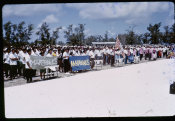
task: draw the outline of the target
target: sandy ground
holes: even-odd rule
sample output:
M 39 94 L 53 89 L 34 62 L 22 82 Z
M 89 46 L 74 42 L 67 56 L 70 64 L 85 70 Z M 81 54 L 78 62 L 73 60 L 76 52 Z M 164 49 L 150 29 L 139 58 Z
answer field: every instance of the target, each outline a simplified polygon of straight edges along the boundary
M 126 64 L 123 66 L 120 65 L 120 66 L 115 65 L 115 67 L 111 67 L 111 65 L 103 65 L 101 69 L 101 67 L 97 67 L 97 69 L 95 66 L 93 70 L 80 72 L 79 73 L 75 73 L 65 74 L 64 72 L 58 73 L 58 74 L 58 78 L 56 73 L 54 73 L 54 77 L 52 78 L 47 78 L 43 80 L 42 81 L 39 75 L 39 73 L 38 71 L 35 77 L 33 77 L 33 82 L 44 81 L 49 81 L 55 78 L 59 79 L 62 78 L 72 76 L 79 74 L 86 73 L 94 71 L 96 71 L 110 69 L 123 67 L 132 65 L 134 65 L 129 63 L 127 64 Z M 4 87 L 8 87 L 21 85 L 28 84 L 26 80 L 27 79 L 25 79 L 21 76 L 16 78 L 12 80 L 8 79 L 10 78 L 5 78 L 4 76 Z M 147 60 L 143 59 L 142 60 L 139 64 L 141 63 L 152 62 L 152 61 Z M 157 61 L 164 59 L 165 58 L 158 58 Z
M 48 80 L 50 81 L 41 81 L 33 83 L 5 88 L 5 116 L 8 118 L 38 118 L 61 117 L 121 117 L 144 116 L 170 116 L 175 115 L 175 95 L 169 94 L 169 86 L 172 79 L 175 79 L 175 64 L 174 60 L 164 59 L 165 60 L 154 61 L 146 63 L 136 64 L 129 66 L 98 71 L 79 74 L 63 78 Z

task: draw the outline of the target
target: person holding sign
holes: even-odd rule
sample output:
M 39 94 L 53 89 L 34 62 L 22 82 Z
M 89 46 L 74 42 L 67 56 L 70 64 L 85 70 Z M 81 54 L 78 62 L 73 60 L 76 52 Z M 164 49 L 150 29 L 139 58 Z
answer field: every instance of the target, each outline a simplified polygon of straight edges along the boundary
M 63 57 L 64 71 L 65 73 L 69 71 L 70 69 L 70 68 L 69 64 L 70 66 L 69 61 L 69 49 L 68 51 L 67 47 L 63 53 Z

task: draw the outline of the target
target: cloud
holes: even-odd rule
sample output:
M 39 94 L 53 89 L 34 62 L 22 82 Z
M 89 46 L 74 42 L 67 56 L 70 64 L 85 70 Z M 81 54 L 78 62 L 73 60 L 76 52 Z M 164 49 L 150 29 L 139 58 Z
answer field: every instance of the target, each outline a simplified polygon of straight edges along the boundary
M 66 4 L 67 7 L 74 8 L 78 10 L 79 10 L 79 16 L 84 19 L 98 19 L 96 20 L 105 19 L 124 19 L 126 23 L 133 23 L 133 22 L 137 23 L 138 21 L 140 22 L 144 22 L 145 19 L 149 20 L 149 17 L 154 14 L 159 12 L 168 11 L 169 9 L 169 2 L 129 2 L 125 3 L 120 2 L 118 3 L 82 3 Z
M 45 22 L 48 24 L 58 23 L 59 21 L 57 17 L 55 15 L 51 14 L 49 15 L 48 15 L 38 24 L 37 28 L 41 27 L 41 25 Z
M 47 16 L 46 17 L 43 21 L 42 19 L 42 22 L 51 23 L 57 23 L 58 22 L 58 18 L 54 17 L 56 16 L 52 14 Z
M 168 26 L 172 26 L 173 25 L 175 21 L 174 20 L 174 13 L 175 15 L 174 10 L 174 3 L 168 3 L 170 4 L 170 8 L 168 16 L 166 19 L 166 23 Z
M 22 5 L 7 5 L 3 6 L 2 12 L 3 16 L 3 17 L 14 16 L 27 16 L 38 15 L 44 13 L 59 13 L 59 12 L 61 9 L 62 8 L 61 5 L 55 4 L 26 4 L 28 5 L 24 4 L 20 4 Z

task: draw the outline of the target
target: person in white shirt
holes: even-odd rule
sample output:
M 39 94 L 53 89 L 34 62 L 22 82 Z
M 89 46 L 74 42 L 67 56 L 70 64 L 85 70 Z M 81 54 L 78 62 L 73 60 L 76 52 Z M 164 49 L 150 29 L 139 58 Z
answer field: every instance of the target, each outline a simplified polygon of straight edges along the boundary
M 94 62 L 95 58 L 95 54 L 94 51 L 96 50 L 92 49 L 89 53 L 90 59 L 90 61 L 91 68 L 92 70 L 95 64 L 95 60 Z
M 87 56 L 87 53 L 85 48 L 82 52 L 81 56 Z
M 163 50 L 163 57 L 166 57 L 167 53 L 166 55 L 167 51 L 166 47 L 163 47 L 162 52 Z
M 78 50 L 76 50 L 74 54 L 74 56 L 80 56 L 80 51 Z
M 95 55 L 96 53 L 96 60 L 101 60 L 103 58 L 102 53 L 102 52 L 99 47 L 97 51 L 96 49 Z
M 22 71 L 21 73 L 22 69 L 22 62 L 20 61 L 20 57 L 19 50 L 21 49 L 16 49 L 16 54 L 18 59 L 17 62 L 17 74 L 20 76 L 22 76 Z
M 106 49 L 104 47 L 102 51 L 103 55 L 103 65 L 106 65 Z
M 63 64 L 62 60 L 63 60 L 62 56 L 63 56 L 61 52 L 61 49 L 58 49 L 58 54 L 57 58 L 58 56 L 58 61 L 57 62 L 59 63 L 57 63 L 59 66 L 59 71 L 62 72 L 63 72 Z
M 70 71 L 69 57 L 69 52 L 68 48 L 66 48 L 63 53 L 63 61 L 64 71 L 66 74 L 69 70 Z
M 17 75 L 17 62 L 18 58 L 15 52 L 15 49 L 12 49 L 12 53 L 9 55 L 10 63 L 10 78 L 11 80 L 15 78 Z
M 35 75 L 36 71 L 37 70 L 33 70 L 32 67 L 32 62 L 30 57 L 31 53 L 31 49 L 28 49 L 27 52 L 29 54 L 26 54 L 25 59 L 26 59 L 25 68 L 25 76 L 27 80 L 27 83 L 32 82 L 32 77 Z
M 9 50 L 11 49 L 7 49 L 6 52 L 3 57 L 4 64 L 4 68 L 6 79 L 9 75 L 10 67 L 10 61 L 9 56 L 11 51 Z
M 48 52 L 49 53 L 45 56 L 48 57 L 53 57 L 51 48 Z

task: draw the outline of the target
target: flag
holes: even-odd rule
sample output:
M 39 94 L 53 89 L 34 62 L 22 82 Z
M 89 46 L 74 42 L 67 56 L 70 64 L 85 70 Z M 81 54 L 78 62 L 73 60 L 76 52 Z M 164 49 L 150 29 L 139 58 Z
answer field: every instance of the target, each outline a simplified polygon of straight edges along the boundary
M 117 35 L 115 46 L 115 48 L 123 50 L 123 48 L 121 44 L 119 38 L 118 40 L 118 36 Z

